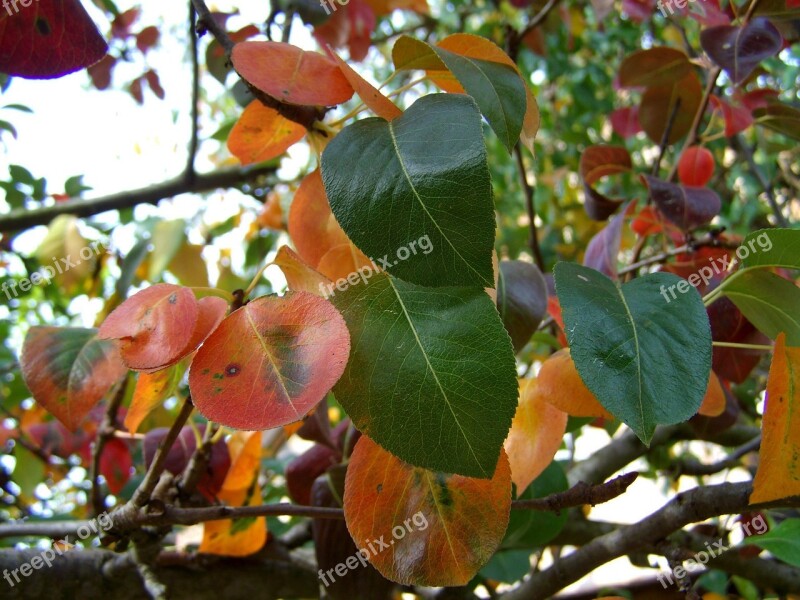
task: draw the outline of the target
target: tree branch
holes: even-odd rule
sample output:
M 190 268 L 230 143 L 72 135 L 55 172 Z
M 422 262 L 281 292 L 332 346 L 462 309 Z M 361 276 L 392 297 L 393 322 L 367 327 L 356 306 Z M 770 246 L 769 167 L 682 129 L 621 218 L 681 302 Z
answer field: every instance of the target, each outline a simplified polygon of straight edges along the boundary
M 543 498 L 518 500 L 513 503 L 513 509 L 526 509 L 557 512 L 565 508 L 587 505 L 594 506 L 611 500 L 623 494 L 636 479 L 640 473 L 634 471 L 620 476 L 601 484 L 593 485 L 579 482 L 567 491 L 550 495 Z
M 748 504 L 753 485 L 749 482 L 699 487 L 679 494 L 660 509 L 637 523 L 625 526 L 595 539 L 571 554 L 561 558 L 548 569 L 531 575 L 518 587 L 503 595 L 504 600 L 533 600 L 549 598 L 558 591 L 581 578 L 600 566 L 614 559 L 656 544 L 687 525 L 720 515 L 740 513 L 753 508 Z M 800 497 L 793 497 L 755 507 L 800 506 Z
M 34 209 L 18 209 L 0 217 L 0 232 L 10 232 L 22 230 L 38 225 L 45 225 L 61 214 L 70 214 L 80 217 L 92 216 L 106 211 L 130 208 L 139 204 L 156 204 L 162 200 L 186 193 L 199 193 L 211 191 L 220 188 L 230 188 L 262 176 L 274 174 L 275 166 L 262 166 L 250 169 L 237 169 L 221 170 L 207 174 L 197 175 L 191 182 L 184 175 L 172 180 L 145 188 L 117 193 L 112 195 L 87 200 L 77 199 L 66 201 L 50 206 Z

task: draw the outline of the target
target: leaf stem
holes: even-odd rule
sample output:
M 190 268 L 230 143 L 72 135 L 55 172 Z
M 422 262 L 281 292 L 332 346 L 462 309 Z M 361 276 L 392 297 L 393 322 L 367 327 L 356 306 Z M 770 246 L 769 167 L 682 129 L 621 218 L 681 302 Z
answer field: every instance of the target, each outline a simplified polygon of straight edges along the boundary
M 716 347 L 725 347 L 743 349 L 748 349 L 762 351 L 766 351 L 770 352 L 773 350 L 773 346 L 764 345 L 750 344 L 729 342 L 725 342 L 713 341 L 712 345 Z

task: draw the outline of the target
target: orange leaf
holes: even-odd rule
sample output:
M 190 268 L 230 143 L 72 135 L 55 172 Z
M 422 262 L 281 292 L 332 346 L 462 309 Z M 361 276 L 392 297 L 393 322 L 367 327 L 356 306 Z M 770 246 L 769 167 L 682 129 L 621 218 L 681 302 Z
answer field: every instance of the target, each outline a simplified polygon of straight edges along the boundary
M 354 541 L 369 561 L 384 577 L 403 584 L 431 586 L 462 586 L 467 584 L 496 551 L 505 533 L 510 515 L 511 475 L 507 456 L 502 452 L 492 479 L 478 479 L 432 471 L 411 466 L 384 450 L 363 434 L 351 455 L 345 482 L 344 509 L 347 526 Z
M 720 415 L 725 411 L 726 403 L 726 397 L 724 391 L 717 375 L 711 371 L 707 390 L 702 403 L 697 414 L 710 417 L 715 417 Z
M 362 267 L 367 267 L 374 271 L 375 268 L 372 263 L 352 242 L 348 241 L 347 243 L 338 245 L 330 249 L 320 260 L 317 266 L 317 270 L 330 280 L 335 281 L 341 279 L 347 279 L 348 276 L 355 273 Z
M 286 278 L 289 289 L 296 291 L 305 291 L 317 295 L 323 295 L 323 291 L 330 282 L 326 277 L 319 273 L 308 265 L 293 251 L 287 246 L 282 246 L 279 250 L 273 262 L 280 267 Z
M 333 215 L 327 198 L 319 169 L 317 169 L 305 177 L 295 194 L 290 210 L 288 222 L 288 231 L 300 257 L 312 267 L 317 267 L 321 258 L 334 246 L 349 243 L 349 240 Z
M 278 427 L 300 419 L 322 400 L 343 373 L 350 351 L 349 333 L 342 316 L 328 301 L 306 292 L 288 292 L 284 297 L 268 296 L 256 299 L 229 315 L 202 345 L 192 362 L 189 378 L 189 384 L 195 406 L 208 419 L 236 429 L 257 430 Z
M 139 374 L 130 407 L 125 417 L 124 426 L 132 433 L 136 433 L 143 420 L 157 407 L 173 394 L 185 371 L 185 367 L 180 363 L 152 373 L 143 372 Z
M 547 403 L 541 395 L 535 393 L 537 383 L 535 379 L 520 379 L 520 402 L 504 445 L 509 458 L 512 477 L 518 497 L 535 478 L 539 476 L 552 461 L 561 444 L 567 425 L 567 414 Z
M 363 78 L 342 59 L 335 53 L 333 53 L 334 57 L 343 73 L 351 85 L 362 100 L 376 115 L 390 121 L 402 115 L 402 111 L 390 100 Z
M 274 109 L 266 106 L 258 100 L 254 100 L 248 105 L 230 133 L 227 144 L 230 151 L 235 156 L 245 165 L 269 160 L 280 156 L 290 147 L 304 137 L 306 131 L 303 126 L 287 119 Z
M 342 72 L 333 61 L 319 53 L 306 51 L 286 43 L 266 41 L 247 41 L 235 45 L 231 57 L 235 69 L 243 78 L 263 92 L 284 103 L 299 105 L 336 105 L 348 101 L 355 91 Z
M 230 506 L 257 505 L 261 504 L 261 489 L 257 481 L 262 450 L 262 432 L 235 432 L 227 445 L 230 453 L 231 465 L 218 496 L 219 500 Z M 204 533 L 199 552 L 229 556 L 247 556 L 261 549 L 266 541 L 267 528 L 265 517 L 247 519 L 210 521 L 204 524 Z
M 753 482 L 753 492 L 749 499 L 751 504 L 776 500 L 800 494 L 800 348 L 785 346 L 785 333 L 780 333 L 776 340 L 767 385 L 765 406 L 762 421 L 762 439 L 759 465 Z
M 193 293 L 187 288 L 169 284 L 157 284 L 141 291 L 126 300 L 105 319 L 98 332 L 99 339 L 120 339 L 122 358 L 129 368 L 141 370 L 155 370 L 168 366 L 183 357 L 192 340 L 198 317 L 198 303 Z
M 88 329 L 35 326 L 30 329 L 23 345 L 20 362 L 23 377 L 35 400 L 70 430 L 75 431 L 91 410 L 128 371 L 119 357 L 118 343 L 98 339 L 95 330 Z
M 541 396 L 543 400 L 569 415 L 577 417 L 600 417 L 610 420 L 614 418 L 599 402 L 586 386 L 578 373 L 568 347 L 558 351 L 548 358 L 543 364 L 536 379 L 537 384 L 533 391 L 534 396 Z

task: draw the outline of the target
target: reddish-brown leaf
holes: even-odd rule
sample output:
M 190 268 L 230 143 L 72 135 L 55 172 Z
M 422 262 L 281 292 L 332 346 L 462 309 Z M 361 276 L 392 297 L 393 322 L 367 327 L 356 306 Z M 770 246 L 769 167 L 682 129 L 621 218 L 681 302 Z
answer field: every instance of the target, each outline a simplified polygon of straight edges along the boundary
M 715 165 L 713 154 L 707 148 L 700 146 L 691 146 L 684 151 L 679 161 L 678 168 L 678 175 L 680 180 L 683 185 L 701 187 L 705 186 L 712 177 Z
M 37 0 L 31 5 L 21 8 L 15 3 L 16 13 L 12 14 L 10 6 L 0 11 L 0 71 L 10 75 L 36 79 L 56 78 L 89 66 L 97 62 L 106 54 L 107 44 L 78 0 Z
M 432 471 L 409 465 L 383 449 L 365 435 L 356 444 L 347 469 L 344 499 L 345 519 L 352 538 L 373 566 L 386 578 L 404 584 L 430 586 L 462 586 L 467 584 L 496 551 L 505 533 L 510 513 L 511 475 L 508 459 L 502 450 L 493 479 L 478 479 Z M 388 547 L 381 550 L 377 540 L 382 540 Z
M 99 467 L 99 471 L 105 479 L 109 490 L 112 494 L 117 495 L 120 493 L 130 478 L 133 466 L 133 463 L 128 443 L 118 438 L 112 438 L 106 442 L 100 457 Z
M 21 360 L 22 375 L 35 400 L 72 431 L 76 430 L 91 410 L 128 371 L 120 359 L 117 342 L 98 339 L 95 330 L 36 326 L 30 329 L 23 345 Z
M 190 370 L 189 383 L 194 403 L 199 411 L 210 420 L 238 429 L 257 430 L 281 426 L 300 419 L 321 401 L 343 373 L 349 354 L 349 333 L 341 315 L 328 301 L 306 292 L 289 292 L 283 297 L 269 296 L 256 299 L 229 315 L 204 343 L 193 360 Z
M 319 53 L 306 51 L 290 44 L 267 41 L 246 41 L 235 45 L 232 54 L 232 61 L 236 70 L 245 79 L 261 91 L 282 102 L 299 105 L 337 105 L 350 99 L 355 91 L 337 65 L 331 60 Z

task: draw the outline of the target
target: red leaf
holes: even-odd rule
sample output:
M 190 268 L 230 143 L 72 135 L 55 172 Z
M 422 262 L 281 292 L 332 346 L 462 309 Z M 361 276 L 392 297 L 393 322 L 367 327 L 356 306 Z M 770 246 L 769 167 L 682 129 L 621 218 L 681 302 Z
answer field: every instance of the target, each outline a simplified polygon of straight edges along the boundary
M 116 496 L 120 493 L 130 478 L 133 465 L 131 454 L 127 443 L 117 438 L 112 438 L 106 442 L 100 457 L 99 471 L 106 480 L 110 492 Z
M 376 25 L 376 18 L 372 8 L 361 0 L 351 0 L 347 12 L 348 20 L 350 24 L 350 33 L 348 41 L 350 59 L 356 61 L 361 61 L 366 57 L 371 45 L 371 35 Z
M 36 79 L 44 79 L 60 77 L 96 63 L 106 54 L 107 44 L 78 0 L 38 0 L 28 8 L 18 8 L 15 14 L 0 10 L 0 71 L 15 76 Z
M 283 297 L 269 296 L 256 299 L 229 315 L 206 341 L 193 360 L 190 370 L 189 383 L 195 407 L 208 419 L 236 429 L 255 430 L 272 428 L 299 420 L 321 401 L 343 373 L 350 351 L 349 333 L 343 318 L 330 302 L 306 292 L 289 292 Z
M 715 163 L 712 153 L 708 149 L 701 146 L 691 146 L 682 154 L 678 166 L 678 173 L 681 183 L 688 186 L 704 187 L 711 178 L 713 174 Z
M 623 0 L 623 10 L 630 18 L 634 23 L 641 23 L 648 19 L 652 16 L 654 7 L 656 3 L 655 0 Z
M 710 101 L 715 110 L 721 110 L 725 121 L 725 136 L 730 137 L 748 128 L 753 122 L 753 117 L 749 108 L 740 106 L 734 106 L 715 95 L 710 95 Z
M 194 295 L 188 288 L 169 284 L 157 284 L 141 291 L 125 301 L 110 314 L 101 325 L 98 336 L 102 339 L 120 339 L 122 358 L 130 368 L 140 370 L 156 370 L 172 364 L 194 349 L 190 347 L 198 319 L 199 307 Z
M 153 26 L 148 26 L 138 33 L 136 37 L 136 44 L 138 49 L 143 53 L 145 53 L 156 45 L 160 37 L 160 33 L 157 27 Z
M 95 87 L 101 91 L 106 89 L 111 85 L 112 72 L 116 62 L 116 58 L 107 54 L 98 62 L 88 68 L 88 73 Z
M 124 39 L 131 35 L 130 30 L 131 26 L 138 20 L 141 10 L 138 8 L 132 8 L 116 16 L 112 22 L 111 29 L 113 37 Z
M 635 135 L 642 131 L 638 116 L 639 110 L 637 105 L 633 107 L 623 108 L 613 111 L 610 116 L 611 125 L 615 133 L 626 139 Z
M 342 103 L 350 99 L 355 92 L 339 68 L 333 61 L 318 53 L 305 51 L 293 45 L 276 42 L 261 42 L 247 41 L 236 45 L 232 53 L 232 61 L 236 70 L 245 79 L 261 91 L 282 102 L 299 105 L 334 105 Z

